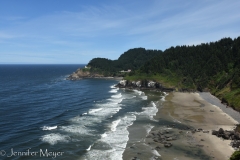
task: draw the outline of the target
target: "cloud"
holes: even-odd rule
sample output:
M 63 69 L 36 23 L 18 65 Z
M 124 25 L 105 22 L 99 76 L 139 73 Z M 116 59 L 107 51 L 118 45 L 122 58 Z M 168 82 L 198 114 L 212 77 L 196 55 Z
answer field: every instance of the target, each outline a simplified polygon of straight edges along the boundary
M 145 47 L 151 49 L 165 49 L 171 46 L 189 44 L 194 44 L 202 42 L 214 41 L 226 36 L 235 37 L 239 36 L 240 14 L 239 15 L 240 2 L 236 1 L 189 1 L 185 2 L 173 1 L 157 1 L 143 2 L 138 1 L 125 3 L 116 2 L 108 3 L 102 3 L 98 5 L 86 5 L 81 7 L 78 11 L 62 10 L 49 14 L 44 14 L 34 17 L 0 17 L 0 19 L 5 19 L 6 25 L 0 25 L 0 43 L 6 44 L 0 52 L 1 57 L 8 52 L 15 53 L 15 57 L 21 56 L 25 52 L 35 56 L 37 62 L 38 56 L 43 57 L 43 53 L 47 53 L 44 58 L 57 56 L 61 55 L 63 62 L 67 61 L 68 54 L 71 54 L 71 60 L 75 62 L 77 58 L 86 61 L 96 56 L 114 59 L 118 58 L 120 54 L 130 48 L 139 47 Z

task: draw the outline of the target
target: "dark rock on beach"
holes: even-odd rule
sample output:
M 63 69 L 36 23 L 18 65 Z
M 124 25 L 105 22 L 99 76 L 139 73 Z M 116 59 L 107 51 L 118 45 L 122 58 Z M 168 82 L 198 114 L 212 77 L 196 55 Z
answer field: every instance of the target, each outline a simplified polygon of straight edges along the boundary
M 240 146 L 240 133 L 235 130 L 236 131 L 229 131 L 225 130 L 225 132 L 221 127 L 218 131 L 214 130 L 212 131 L 212 135 L 214 135 L 221 138 L 228 140 L 232 140 L 231 145 L 234 148 L 239 148 Z

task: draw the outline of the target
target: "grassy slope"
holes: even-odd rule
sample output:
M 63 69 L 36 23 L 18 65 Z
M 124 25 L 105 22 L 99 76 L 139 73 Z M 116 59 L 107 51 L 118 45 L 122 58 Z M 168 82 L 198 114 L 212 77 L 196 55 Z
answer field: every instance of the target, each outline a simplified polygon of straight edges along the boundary
M 230 106 L 239 111 L 240 111 L 240 89 L 237 89 L 231 90 L 230 87 L 226 87 L 220 90 L 216 90 L 213 94 L 217 96 L 220 99 L 224 99 L 228 104 Z
M 195 85 L 192 83 L 187 83 L 183 82 L 183 80 L 184 78 L 179 77 L 173 74 L 169 75 L 155 75 L 141 74 L 137 74 L 139 75 L 127 76 L 124 79 L 131 81 L 144 80 L 144 79 L 156 81 L 160 83 L 164 86 L 167 87 L 172 87 L 177 89 L 175 90 L 177 90 L 181 88 L 185 88 L 192 89 L 196 90 L 197 89 Z M 239 111 L 240 111 L 240 89 L 237 89 L 231 90 L 228 84 L 223 89 L 209 88 L 210 92 L 220 99 L 221 100 L 223 100 L 224 99 L 228 104 L 230 106 Z
M 145 80 L 151 80 L 159 82 L 162 84 L 164 85 L 162 86 L 169 87 L 173 87 L 177 86 L 175 84 L 177 83 L 178 79 L 175 79 L 171 76 L 166 77 L 164 76 L 158 75 L 154 75 L 140 74 L 142 75 L 126 76 L 124 79 L 131 81 L 135 81 L 147 79 Z

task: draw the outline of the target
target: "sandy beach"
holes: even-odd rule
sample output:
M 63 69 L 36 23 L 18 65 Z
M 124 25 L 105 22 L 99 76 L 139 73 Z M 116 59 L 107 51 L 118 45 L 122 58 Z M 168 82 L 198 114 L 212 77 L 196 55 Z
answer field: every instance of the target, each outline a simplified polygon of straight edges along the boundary
M 157 115 L 153 118 L 157 121 L 149 125 L 148 131 L 140 124 L 134 124 L 128 128 L 129 133 L 129 140 L 127 146 L 123 155 L 123 159 L 152 159 L 175 160 L 205 160 L 209 159 L 220 160 L 228 160 L 234 150 L 230 145 L 231 140 L 224 140 L 211 134 L 212 130 L 217 130 L 222 127 L 225 130 L 233 130 L 238 122 L 213 103 L 206 101 L 206 97 L 212 101 L 217 101 L 217 99 L 208 93 L 201 95 L 197 93 L 190 93 L 174 92 L 167 95 L 164 102 L 159 103 Z M 196 129 L 201 131 L 197 132 L 191 132 Z M 170 143 L 170 146 L 166 145 Z

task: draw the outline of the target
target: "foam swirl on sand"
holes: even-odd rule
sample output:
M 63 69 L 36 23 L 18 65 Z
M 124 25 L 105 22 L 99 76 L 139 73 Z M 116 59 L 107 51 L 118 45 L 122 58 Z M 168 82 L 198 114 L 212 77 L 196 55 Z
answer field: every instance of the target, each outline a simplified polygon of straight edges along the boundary
M 165 92 L 163 92 L 164 95 L 161 100 L 164 101 L 165 101 L 165 98 L 168 94 Z
M 153 116 L 155 116 L 158 111 L 158 110 L 155 103 L 153 102 L 151 102 L 151 106 L 147 107 L 143 107 L 142 110 L 143 108 L 143 112 L 140 113 L 140 115 L 148 116 L 151 120 L 156 121 L 158 121 L 154 119 Z
M 152 153 L 156 156 L 160 157 L 161 156 L 158 152 L 157 150 L 153 150 Z

